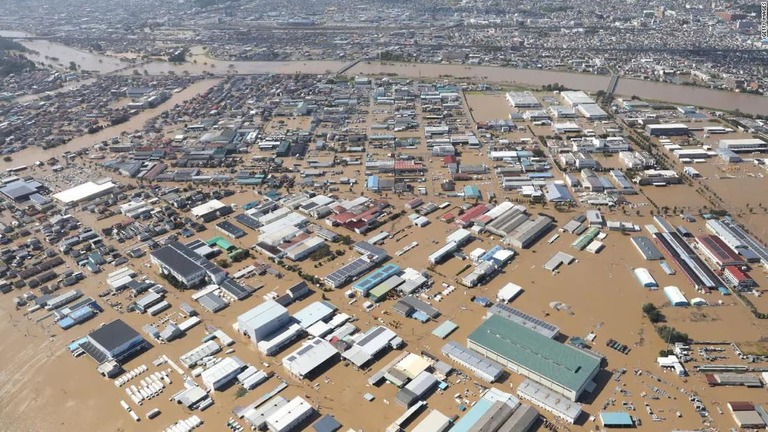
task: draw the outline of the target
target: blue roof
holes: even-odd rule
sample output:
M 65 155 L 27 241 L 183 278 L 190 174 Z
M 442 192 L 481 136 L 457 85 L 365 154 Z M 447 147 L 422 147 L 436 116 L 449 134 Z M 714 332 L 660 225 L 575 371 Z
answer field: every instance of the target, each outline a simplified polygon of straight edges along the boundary
M 379 188 L 379 180 L 378 176 L 373 175 L 375 176 L 369 176 L 367 180 L 367 188 L 370 189 L 374 189 L 374 190 Z
M 432 331 L 432 334 L 443 339 L 444 339 L 448 336 L 454 331 L 458 328 L 458 325 L 449 320 L 439 325 L 436 329 Z
M 468 432 L 492 406 L 492 403 L 484 398 L 480 398 L 477 402 L 463 417 L 456 422 L 453 428 L 451 428 L 451 432 Z
M 411 316 L 411 318 L 415 319 L 423 323 L 429 321 L 430 317 L 426 314 L 420 311 L 415 311 Z
M 465 197 L 469 197 L 472 198 L 476 197 L 480 197 L 480 193 L 478 187 L 473 185 L 468 185 L 464 187 L 464 191 Z
M 400 272 L 400 267 L 392 263 L 388 263 L 373 272 L 364 278 L 352 285 L 352 288 L 361 291 L 363 295 L 367 295 L 369 291 L 390 277 Z
M 599 414 L 603 426 L 609 427 L 610 426 L 626 427 L 630 427 L 634 425 L 631 416 L 626 412 L 606 412 L 604 411 Z

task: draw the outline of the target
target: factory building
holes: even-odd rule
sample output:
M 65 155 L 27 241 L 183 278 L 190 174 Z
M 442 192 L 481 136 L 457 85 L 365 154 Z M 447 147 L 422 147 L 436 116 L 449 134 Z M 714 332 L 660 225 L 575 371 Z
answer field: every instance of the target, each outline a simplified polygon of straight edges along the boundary
M 150 347 L 146 340 L 135 330 L 123 321 L 118 319 L 107 324 L 99 328 L 88 334 L 85 341 L 79 345 L 82 349 L 101 365 L 111 361 L 117 362 L 118 364 L 141 351 Z
M 686 125 L 679 123 L 675 123 L 671 124 L 652 124 L 646 126 L 646 132 L 651 136 L 657 137 L 660 136 L 687 136 L 689 133 L 689 129 Z
M 315 412 L 314 408 L 306 401 L 302 398 L 297 396 L 273 412 L 270 416 L 266 418 L 266 424 L 270 432 L 285 432 L 298 430 L 297 428 L 301 423 Z
M 561 394 L 571 401 L 576 401 L 582 393 L 594 387 L 593 379 L 600 368 L 600 360 L 570 346 L 562 344 L 535 331 L 515 323 L 500 316 L 495 315 L 488 318 L 474 331 L 469 335 L 467 344 L 469 348 L 542 385 Z
M 225 271 L 205 258 L 195 252 L 187 246 L 177 241 L 174 241 L 150 253 L 152 263 L 156 264 L 160 270 L 165 275 L 169 275 L 176 279 L 187 287 L 194 287 L 199 285 L 206 280 L 217 284 L 222 282 L 227 276 Z
M 679 288 L 674 286 L 667 286 L 662 289 L 665 295 L 669 301 L 672 306 L 678 307 L 682 307 L 689 306 L 690 303 Z
M 457 363 L 471 371 L 475 375 L 487 382 L 493 383 L 500 379 L 504 374 L 504 370 L 502 365 L 485 357 L 477 352 L 473 351 L 454 341 L 450 341 L 442 347 L 442 354 Z
M 760 152 L 764 152 L 768 151 L 768 143 L 761 139 L 755 138 L 746 138 L 742 139 L 723 139 L 719 141 L 719 149 L 729 150 L 735 153 L 743 152 L 745 153 Z
M 746 264 L 744 258 L 728 246 L 723 240 L 716 236 L 712 235 L 697 236 L 697 241 L 700 247 L 699 248 L 710 261 L 715 264 L 721 269 L 727 266 L 742 266 Z
M 236 378 L 245 367 L 245 363 L 235 356 L 223 358 L 220 362 L 203 371 L 200 376 L 203 383 L 210 391 L 215 391 L 223 389 Z
M 299 348 L 285 357 L 282 361 L 283 366 L 293 375 L 302 379 L 312 375 L 317 369 L 338 357 L 338 352 L 332 344 L 320 338 L 315 338 L 305 343 Z
M 287 309 L 273 300 L 269 300 L 253 308 L 247 312 L 239 316 L 237 321 L 239 330 L 250 338 L 255 343 L 268 339 L 280 330 L 288 326 L 292 321 Z
M 532 245 L 552 228 L 553 219 L 551 217 L 543 215 L 539 215 L 536 219 L 527 221 L 522 224 L 512 233 L 503 240 L 517 248 L 527 248 Z
M 632 271 L 635 277 L 641 285 L 646 288 L 658 288 L 658 284 L 646 268 L 637 268 Z

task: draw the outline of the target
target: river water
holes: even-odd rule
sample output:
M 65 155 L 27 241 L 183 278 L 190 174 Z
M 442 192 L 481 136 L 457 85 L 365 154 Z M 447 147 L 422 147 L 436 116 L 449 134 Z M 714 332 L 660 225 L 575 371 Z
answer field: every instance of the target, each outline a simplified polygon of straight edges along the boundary
M 189 61 L 183 64 L 173 64 L 162 61 L 152 61 L 136 66 L 122 59 L 98 54 L 89 53 L 60 44 L 43 40 L 24 40 L 24 45 L 38 52 L 31 58 L 59 67 L 73 61 L 83 69 L 105 73 L 116 72 L 130 74 L 136 70 L 153 75 L 171 72 L 178 73 L 186 72 L 196 74 L 207 72 L 217 75 L 242 74 L 291 73 L 325 74 L 338 71 L 349 63 L 340 61 L 239 61 L 231 62 L 212 59 L 206 56 L 202 47 L 193 47 Z M 557 71 L 481 66 L 399 63 L 383 63 L 375 62 L 361 62 L 346 73 L 353 75 L 395 74 L 408 77 L 437 79 L 441 77 L 464 78 L 492 83 L 502 83 L 526 86 L 539 86 L 556 83 L 572 88 L 595 92 L 608 89 L 609 76 Z M 618 83 L 616 94 L 626 96 L 635 95 L 646 99 L 726 110 L 738 109 L 745 113 L 762 114 L 768 113 L 768 97 L 688 86 L 681 86 L 651 81 L 622 78 Z M 0 32 L 0 36 L 6 34 L 18 37 L 29 36 L 21 32 Z M 59 61 L 50 61 L 53 56 Z

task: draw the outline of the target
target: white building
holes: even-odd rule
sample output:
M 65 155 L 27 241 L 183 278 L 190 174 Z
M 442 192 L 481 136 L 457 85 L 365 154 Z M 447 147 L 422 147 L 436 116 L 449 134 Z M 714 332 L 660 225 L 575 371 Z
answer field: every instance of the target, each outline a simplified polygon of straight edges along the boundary
M 204 385 L 211 391 L 219 390 L 235 379 L 245 366 L 245 363 L 235 356 L 226 357 L 218 363 L 202 372 L 201 379 Z
M 593 104 L 579 104 L 577 108 L 580 114 L 588 119 L 593 120 L 598 120 L 608 118 L 608 114 L 601 108 L 597 104 L 591 103 Z
M 116 185 L 109 179 L 103 179 L 95 182 L 90 181 L 58 193 L 53 195 L 53 198 L 64 204 L 74 204 L 94 199 L 112 192 Z
M 575 107 L 579 106 L 583 104 L 595 104 L 595 101 L 585 93 L 582 91 L 561 91 L 560 95 L 563 100 L 568 106 Z
M 338 356 L 338 352 L 334 346 L 328 342 L 320 338 L 316 338 L 312 340 L 304 343 L 300 348 L 289 354 L 282 360 L 283 366 L 292 374 L 300 378 L 304 378 L 325 363 Z
M 315 412 L 314 408 L 304 399 L 298 396 L 273 412 L 266 420 L 267 427 L 272 432 L 285 432 L 295 430 L 301 423 Z
M 506 99 L 510 106 L 514 108 L 537 109 L 543 107 L 539 101 L 532 93 L 528 92 L 508 92 L 506 95 Z
M 768 142 L 755 138 L 746 138 L 742 139 L 723 139 L 719 141 L 719 149 L 727 149 L 737 153 L 740 152 L 763 152 L 768 151 Z
M 287 309 L 273 300 L 265 302 L 258 306 L 239 316 L 237 321 L 240 331 L 249 336 L 254 343 L 267 339 L 281 329 L 288 326 L 291 320 Z

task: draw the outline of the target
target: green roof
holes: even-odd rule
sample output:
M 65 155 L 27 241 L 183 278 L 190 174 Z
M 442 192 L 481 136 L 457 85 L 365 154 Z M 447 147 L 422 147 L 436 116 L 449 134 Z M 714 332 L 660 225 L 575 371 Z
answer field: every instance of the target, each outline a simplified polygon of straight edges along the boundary
M 220 248 L 226 251 L 228 251 L 234 248 L 235 248 L 235 246 L 220 236 L 216 236 L 206 242 L 209 246 L 214 245 L 214 244 Z
M 469 335 L 468 339 L 508 360 L 536 373 L 562 386 L 575 392 L 579 391 L 584 383 L 592 377 L 594 371 L 601 365 L 599 360 L 570 346 L 563 344 L 497 315 L 493 315 L 487 319 L 474 331 Z

